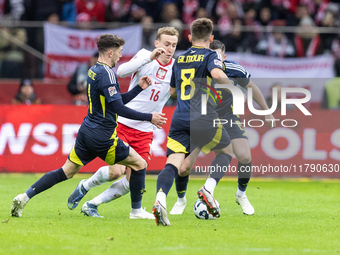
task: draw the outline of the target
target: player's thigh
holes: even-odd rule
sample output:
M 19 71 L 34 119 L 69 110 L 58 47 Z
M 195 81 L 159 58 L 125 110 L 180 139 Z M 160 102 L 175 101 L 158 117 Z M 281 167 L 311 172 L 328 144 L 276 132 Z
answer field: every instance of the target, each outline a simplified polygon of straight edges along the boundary
M 132 169 L 136 171 L 141 170 L 147 167 L 147 164 L 145 160 L 131 147 L 129 147 L 129 155 L 124 159 L 116 163 L 123 165 Z
M 251 152 L 248 140 L 243 138 L 236 138 L 231 141 L 232 143 L 233 152 L 238 160 L 240 162 L 243 164 L 247 164 L 251 162 Z

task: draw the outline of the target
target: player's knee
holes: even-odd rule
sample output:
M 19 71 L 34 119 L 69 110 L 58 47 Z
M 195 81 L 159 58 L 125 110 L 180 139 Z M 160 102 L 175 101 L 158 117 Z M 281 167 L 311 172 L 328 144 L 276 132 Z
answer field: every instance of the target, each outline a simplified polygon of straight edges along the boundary
M 141 170 L 147 168 L 147 162 L 142 158 L 140 158 L 137 163 L 136 165 L 136 169 L 134 170 L 138 170 L 136 171 Z
M 187 166 L 181 166 L 179 170 L 179 175 L 182 176 L 186 176 L 190 174 L 190 169 L 191 171 L 190 166 L 186 167 Z
M 114 180 L 115 180 L 122 176 L 123 172 L 121 171 L 119 170 L 121 169 L 116 169 L 112 170 L 110 169 L 109 173 L 109 177 L 111 181 Z
M 247 164 L 251 162 L 252 160 L 251 155 L 247 153 L 246 153 L 239 155 L 237 158 L 239 162 L 243 164 Z

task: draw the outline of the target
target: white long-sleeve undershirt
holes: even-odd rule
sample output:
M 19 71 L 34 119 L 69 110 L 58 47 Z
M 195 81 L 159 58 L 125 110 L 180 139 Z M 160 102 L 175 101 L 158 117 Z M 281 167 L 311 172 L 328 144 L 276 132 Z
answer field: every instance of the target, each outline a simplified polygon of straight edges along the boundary
M 153 60 L 150 59 L 151 52 L 145 49 L 141 49 L 131 60 L 119 66 L 117 71 L 117 75 L 122 78 L 132 74 L 139 70 L 140 68 L 149 63 Z

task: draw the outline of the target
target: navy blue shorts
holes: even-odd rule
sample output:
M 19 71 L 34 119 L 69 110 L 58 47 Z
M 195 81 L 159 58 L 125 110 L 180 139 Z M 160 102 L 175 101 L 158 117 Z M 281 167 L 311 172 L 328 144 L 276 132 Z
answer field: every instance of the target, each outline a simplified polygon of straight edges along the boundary
M 183 153 L 188 154 L 194 149 L 198 146 L 204 154 L 208 154 L 211 150 L 220 149 L 227 147 L 230 143 L 230 139 L 228 134 L 223 126 L 219 125 L 215 127 L 212 126 L 207 129 L 203 130 L 199 130 L 193 129 L 190 130 L 181 128 L 177 128 L 176 125 L 171 125 L 171 127 L 168 135 L 167 146 L 167 156 L 173 153 Z
M 248 139 L 244 128 L 241 123 L 241 121 L 239 117 L 235 115 L 232 115 L 227 118 L 224 119 L 228 120 L 228 123 L 223 125 L 226 130 L 228 133 L 231 140 L 239 138 Z M 232 119 L 232 126 L 230 126 L 231 121 Z
M 68 157 L 69 160 L 76 164 L 85 166 L 87 164 L 97 157 L 98 157 L 105 161 L 109 165 L 113 165 L 127 158 L 129 154 L 129 145 L 121 140 L 118 136 L 114 135 L 109 139 L 105 136 L 101 136 L 101 132 L 96 132 L 96 136 L 95 138 L 87 134 L 86 133 L 86 128 L 84 131 L 80 128 L 76 138 L 76 141 L 74 146 Z

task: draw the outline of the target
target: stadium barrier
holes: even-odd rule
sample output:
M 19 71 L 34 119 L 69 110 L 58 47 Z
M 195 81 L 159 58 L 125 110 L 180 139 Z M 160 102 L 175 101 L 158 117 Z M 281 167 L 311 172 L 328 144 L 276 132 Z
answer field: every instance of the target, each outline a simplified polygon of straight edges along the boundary
M 278 120 L 276 128 L 270 130 L 266 125 L 262 123 L 259 116 L 255 116 L 249 113 L 245 115 L 241 124 L 245 126 L 252 152 L 253 176 L 296 177 L 322 177 L 339 178 L 340 146 L 340 129 L 338 123 L 338 112 L 329 110 L 311 110 L 312 116 L 305 116 L 298 110 L 289 110 L 286 116 L 281 116 L 279 112 L 273 113 Z M 14 105 L 0 105 L 0 172 L 12 172 L 31 173 L 46 172 L 58 168 L 63 165 L 69 152 L 72 147 L 79 127 L 84 117 L 87 113 L 87 107 L 67 105 L 36 105 L 32 106 Z M 166 142 L 174 107 L 165 107 L 164 112 L 169 120 L 163 129 L 156 130 L 152 147 L 152 160 L 147 171 L 152 172 L 161 170 L 166 162 Z M 204 156 L 200 155 L 191 173 L 195 174 L 207 174 L 203 166 L 210 164 L 212 155 Z M 97 158 L 81 170 L 81 172 L 93 172 L 106 163 Z M 235 169 L 238 161 L 234 158 L 230 169 L 225 169 L 227 175 L 236 176 Z

